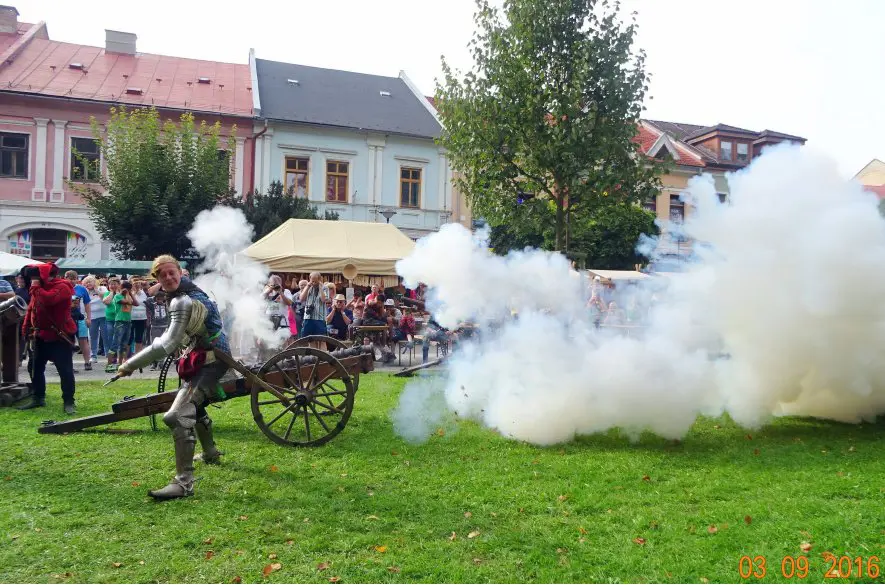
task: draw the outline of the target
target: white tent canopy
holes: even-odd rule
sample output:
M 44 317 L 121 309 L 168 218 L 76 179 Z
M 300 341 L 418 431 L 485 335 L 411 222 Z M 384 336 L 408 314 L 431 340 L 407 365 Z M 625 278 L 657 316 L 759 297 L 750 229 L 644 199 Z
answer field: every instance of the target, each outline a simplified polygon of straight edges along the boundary
M 649 278 L 649 275 L 641 272 L 635 271 L 609 270 L 589 269 L 586 271 L 592 276 L 598 276 L 603 280 L 607 280 L 613 282 L 637 281 Z
M 263 263 L 273 271 L 302 273 L 314 271 L 326 273 L 344 273 L 348 265 L 360 275 L 396 275 L 395 265 L 397 261 L 409 255 L 414 248 L 414 242 L 394 225 L 383 223 L 289 219 L 285 223 L 245 250 L 244 254 Z
M 41 264 L 43 263 L 24 256 L 16 255 L 5 252 L 0 252 L 0 275 L 10 275 L 18 273 L 22 267 L 31 264 Z

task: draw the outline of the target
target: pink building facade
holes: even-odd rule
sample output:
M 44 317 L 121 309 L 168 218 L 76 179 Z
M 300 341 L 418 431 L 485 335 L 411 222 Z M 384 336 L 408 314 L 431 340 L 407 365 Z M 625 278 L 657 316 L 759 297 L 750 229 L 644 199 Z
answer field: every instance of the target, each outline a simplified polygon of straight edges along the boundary
M 78 178 L 77 162 L 72 156 L 73 147 L 82 153 L 92 145 L 91 117 L 103 124 L 112 105 L 155 106 L 163 117 L 177 121 L 183 112 L 193 112 L 196 122 L 221 123 L 223 138 L 233 137 L 231 185 L 241 194 L 248 190 L 252 173 L 252 112 L 251 79 L 248 65 L 227 64 L 136 53 L 134 35 L 109 31 L 104 48 L 49 41 L 45 24 L 18 23 L 15 8 L 0 7 L 0 250 L 40 259 L 72 258 L 101 259 L 111 258 L 109 245 L 103 242 L 76 191 L 72 189 L 69 180 Z

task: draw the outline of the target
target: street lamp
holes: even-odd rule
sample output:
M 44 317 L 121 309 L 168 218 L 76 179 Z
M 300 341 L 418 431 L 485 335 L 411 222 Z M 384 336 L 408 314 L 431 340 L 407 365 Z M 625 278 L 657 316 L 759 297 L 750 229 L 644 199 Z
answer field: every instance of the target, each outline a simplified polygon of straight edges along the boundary
M 383 211 L 379 212 L 382 216 L 386 218 L 386 221 L 389 225 L 390 219 L 390 218 L 397 214 L 396 210 L 388 209 Z

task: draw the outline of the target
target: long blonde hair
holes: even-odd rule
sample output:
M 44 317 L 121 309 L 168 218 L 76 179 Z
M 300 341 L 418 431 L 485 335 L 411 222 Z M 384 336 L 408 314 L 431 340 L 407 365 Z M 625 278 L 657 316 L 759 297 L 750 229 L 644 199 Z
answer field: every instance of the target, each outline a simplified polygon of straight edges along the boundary
M 171 263 L 175 264 L 180 271 L 182 270 L 181 266 L 179 262 L 174 256 L 167 254 L 163 254 L 158 256 L 154 259 L 152 263 L 150 275 L 155 278 L 159 278 L 157 273 L 160 265 L 167 263 Z

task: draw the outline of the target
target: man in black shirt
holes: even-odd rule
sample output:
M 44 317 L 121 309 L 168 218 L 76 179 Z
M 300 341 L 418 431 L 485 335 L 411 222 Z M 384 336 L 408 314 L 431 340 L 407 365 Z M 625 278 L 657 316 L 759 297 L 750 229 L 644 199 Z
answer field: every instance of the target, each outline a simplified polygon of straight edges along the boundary
M 329 335 L 334 338 L 341 340 L 347 339 L 347 332 L 352 319 L 351 315 L 345 309 L 346 297 L 341 294 L 337 294 L 334 298 L 333 304 L 325 320 L 327 324 Z

